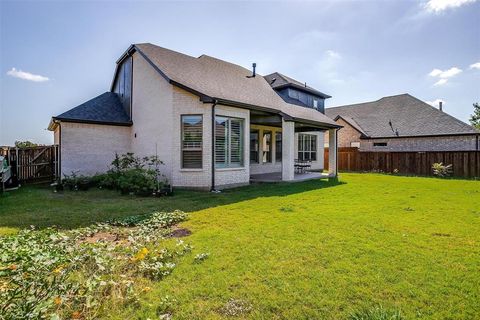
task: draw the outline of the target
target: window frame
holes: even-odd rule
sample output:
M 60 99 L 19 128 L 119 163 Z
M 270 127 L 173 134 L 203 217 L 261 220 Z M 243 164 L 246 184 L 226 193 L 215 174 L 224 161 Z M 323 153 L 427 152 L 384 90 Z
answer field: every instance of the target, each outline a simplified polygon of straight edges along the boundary
M 180 151 L 181 155 L 180 157 L 181 161 L 180 165 L 181 169 L 190 170 L 199 170 L 203 169 L 203 163 L 204 165 L 203 158 L 204 128 L 203 118 L 203 114 L 181 114 L 180 117 Z M 201 147 L 199 148 L 195 148 L 191 149 L 189 148 L 185 150 L 184 145 L 184 123 L 183 121 L 184 117 L 194 117 L 196 116 L 200 117 L 201 121 L 202 132 L 201 139 Z M 185 167 L 184 162 L 184 151 L 196 151 L 200 151 L 201 155 L 200 166 L 198 167 Z
M 282 162 L 283 154 L 283 150 L 282 146 L 283 140 L 283 135 L 281 131 L 276 131 L 275 134 L 275 162 Z M 278 135 L 280 136 L 280 140 L 277 139 Z M 280 141 L 280 143 L 277 142 Z M 277 147 L 280 146 L 280 148 Z M 277 156 L 280 155 L 280 157 Z
M 229 116 L 219 115 L 215 115 L 215 131 L 213 132 L 214 138 L 214 147 L 215 169 L 245 168 L 245 129 L 245 119 L 243 118 Z M 217 142 L 217 133 L 216 129 L 217 123 L 217 118 L 221 118 L 225 119 L 228 123 L 226 137 L 225 162 L 221 163 L 217 163 L 217 150 L 216 146 Z M 240 162 L 232 162 L 232 120 L 240 122 L 240 133 L 239 154 Z
M 298 144 L 297 149 L 297 156 L 300 161 L 310 161 L 314 162 L 318 161 L 318 138 L 316 134 L 311 134 L 299 133 L 297 141 Z M 304 156 L 307 154 L 309 155 L 308 159 Z M 312 145 L 314 147 L 312 150 Z M 316 142 L 313 144 L 311 143 Z M 306 148 L 304 147 L 309 146 Z M 311 156 L 314 155 L 314 157 Z M 307 138 L 309 139 L 304 139 Z
M 262 159 L 262 164 L 265 164 L 272 163 L 273 153 L 273 131 L 271 130 L 262 130 L 262 154 L 261 161 Z M 266 147 L 267 140 L 265 137 L 268 133 L 270 135 L 269 144 L 269 149 L 267 152 L 264 147 L 265 145 Z M 266 153 L 268 155 L 266 161 L 264 161 L 264 157 Z
M 258 164 L 260 163 L 260 130 L 258 129 L 252 129 L 251 127 L 249 135 L 250 148 L 249 151 L 249 163 L 253 163 Z M 257 145 L 256 150 L 252 150 L 252 141 L 251 136 L 252 132 L 255 132 L 257 135 Z M 252 151 L 256 152 L 256 160 L 252 160 Z

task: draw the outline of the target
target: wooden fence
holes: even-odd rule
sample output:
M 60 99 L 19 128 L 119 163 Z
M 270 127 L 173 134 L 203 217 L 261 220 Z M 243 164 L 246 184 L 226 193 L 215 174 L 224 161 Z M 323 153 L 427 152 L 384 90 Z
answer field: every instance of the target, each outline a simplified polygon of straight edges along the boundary
M 433 175 L 432 164 L 440 162 L 446 165 L 452 164 L 452 175 L 456 177 L 462 177 L 469 178 L 480 177 L 480 151 L 466 151 L 414 152 L 364 152 L 360 151 L 356 148 L 339 148 L 338 153 L 338 171 L 366 172 L 377 171 L 391 173 L 398 169 L 398 174 L 430 176 Z M 325 147 L 324 162 L 326 170 L 328 167 L 328 148 Z
M 42 146 L 25 148 L 5 147 L 0 148 L 0 155 L 6 156 L 11 167 L 13 179 L 20 182 L 26 183 L 49 182 L 53 181 L 57 176 L 58 168 L 58 148 L 54 145 L 49 146 Z

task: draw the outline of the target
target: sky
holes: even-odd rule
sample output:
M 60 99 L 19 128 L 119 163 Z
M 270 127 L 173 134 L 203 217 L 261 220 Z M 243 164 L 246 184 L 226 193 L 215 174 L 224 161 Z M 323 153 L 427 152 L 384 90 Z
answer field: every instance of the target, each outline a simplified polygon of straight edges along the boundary
M 79 1 L 28 2 L 0 0 L 0 145 L 12 145 L 15 140 L 28 140 L 43 144 L 53 144 L 53 134 L 46 130 L 51 118 L 109 90 L 117 60 L 130 44 L 148 42 L 194 56 L 206 54 L 250 68 L 253 61 L 257 63 L 257 72 L 264 75 L 276 71 L 283 73 L 332 96 L 326 103 L 327 107 L 377 100 L 384 96 L 407 93 L 434 104 L 444 100 L 444 111 L 466 122 L 473 110 L 472 104 L 480 99 L 480 0 L 358 1 L 277 1 L 237 2 L 229 1 L 203 2 Z

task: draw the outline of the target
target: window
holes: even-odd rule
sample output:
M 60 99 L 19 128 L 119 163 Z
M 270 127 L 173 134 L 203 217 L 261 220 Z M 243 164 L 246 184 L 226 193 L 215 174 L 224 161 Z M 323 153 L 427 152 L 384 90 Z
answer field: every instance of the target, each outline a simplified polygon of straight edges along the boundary
M 360 148 L 360 142 L 352 142 L 351 141 L 350 146 L 356 148 Z
M 313 107 L 314 109 L 318 109 L 318 100 L 314 99 L 313 102 Z
M 270 131 L 263 131 L 262 147 L 263 151 L 262 162 L 265 163 L 270 163 L 272 160 L 272 155 L 271 151 L 272 145 L 272 132 Z
M 316 135 L 306 134 L 299 134 L 298 137 L 298 159 L 302 161 L 316 161 L 317 157 L 317 137 Z
M 182 158 L 182 168 L 202 168 L 202 147 L 203 125 L 203 120 L 201 115 L 181 115 L 182 133 L 182 142 L 181 146 Z
M 377 147 L 382 147 L 387 146 L 387 142 L 376 142 L 372 144 L 374 145 L 372 146 Z
M 215 116 L 215 161 L 216 167 L 224 168 L 229 167 L 239 167 L 243 166 L 243 120 L 239 119 L 219 116 Z
M 276 162 L 281 162 L 282 160 L 282 133 L 280 132 L 276 132 L 275 137 L 275 154 Z
M 258 163 L 259 161 L 259 131 L 257 130 L 251 130 L 250 133 L 250 162 L 254 163 Z

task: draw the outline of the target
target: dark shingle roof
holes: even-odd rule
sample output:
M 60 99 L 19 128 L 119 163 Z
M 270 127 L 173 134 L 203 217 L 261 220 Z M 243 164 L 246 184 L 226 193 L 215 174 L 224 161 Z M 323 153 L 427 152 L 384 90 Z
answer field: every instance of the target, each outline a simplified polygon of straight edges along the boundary
M 345 119 L 347 122 L 354 121 L 356 126 L 358 126 L 366 137 L 376 138 L 383 137 L 397 137 L 447 135 L 468 134 L 475 134 L 479 133 L 476 129 L 457 119 L 408 94 L 403 94 L 381 98 L 376 101 L 336 107 L 328 108 L 325 111 L 327 116 L 334 119 L 339 116 Z
M 303 91 L 305 91 L 321 97 L 326 99 L 332 97 L 319 91 L 314 88 L 307 85 L 307 86 L 299 81 L 287 76 L 282 74 L 278 72 L 274 72 L 274 73 L 264 76 L 266 80 L 271 86 L 273 88 L 277 90 L 286 87 L 293 87 Z
M 72 121 L 87 122 L 104 123 L 124 125 L 129 125 L 131 122 L 123 107 L 121 102 L 117 94 L 112 92 L 106 92 L 80 105 L 53 118 L 57 120 Z
M 322 113 L 310 108 L 303 108 L 286 102 L 276 93 L 262 76 L 250 77 L 252 71 L 237 65 L 205 55 L 197 58 L 151 44 L 146 43 L 142 44 L 135 44 L 134 48 L 147 58 L 170 83 L 179 84 L 196 92 L 209 97 L 230 102 L 260 107 L 280 112 L 297 120 L 302 120 L 329 127 L 339 127 L 336 123 Z

